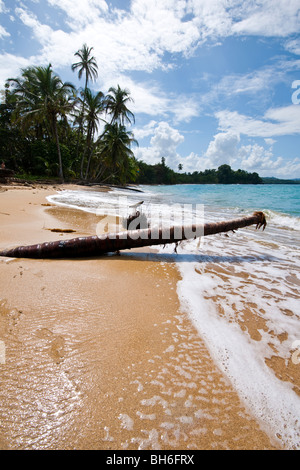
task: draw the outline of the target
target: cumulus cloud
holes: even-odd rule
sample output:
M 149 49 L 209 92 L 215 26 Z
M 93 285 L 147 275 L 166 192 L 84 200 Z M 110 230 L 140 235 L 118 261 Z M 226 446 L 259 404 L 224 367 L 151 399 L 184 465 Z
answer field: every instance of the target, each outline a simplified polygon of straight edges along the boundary
M 214 136 L 213 140 L 209 144 L 208 148 L 205 154 L 205 156 L 208 160 L 210 164 L 210 167 L 215 167 L 225 163 L 233 164 L 235 162 L 238 150 L 237 148 L 240 138 L 238 134 L 230 132 L 226 133 L 220 133 Z
M 296 174 L 300 172 L 300 159 L 296 158 L 292 160 L 285 160 L 280 156 L 275 156 L 271 147 L 276 141 L 273 139 L 264 139 L 269 147 L 267 148 L 256 143 L 247 145 L 240 145 L 240 135 L 229 132 L 225 133 L 218 133 L 209 144 L 207 149 L 202 158 L 193 154 L 193 159 L 199 169 L 199 164 L 204 165 L 204 168 L 216 168 L 224 163 L 229 164 L 235 169 L 242 169 L 251 172 L 256 172 L 263 176 L 278 176 L 290 178 L 294 178 Z M 192 159 L 188 158 L 189 164 Z
M 283 165 L 283 161 L 282 157 L 274 158 L 272 151 L 261 146 L 257 144 L 252 145 L 242 146 L 239 150 L 239 155 L 242 169 L 249 171 L 255 171 L 261 173 L 266 170 L 270 175 L 270 171 L 276 170 Z
M 176 168 L 180 162 L 181 157 L 177 150 L 177 147 L 184 142 L 184 136 L 176 129 L 170 126 L 168 122 L 162 121 L 158 123 L 152 122 L 151 125 L 146 126 L 145 131 L 153 134 L 150 140 L 150 146 L 138 148 L 135 153 L 137 158 L 146 162 L 146 163 L 153 164 L 159 163 L 163 157 L 166 159 L 166 164 L 172 168 Z M 135 132 L 135 136 L 139 135 Z
M 295 175 L 299 174 L 300 170 L 300 158 L 296 158 L 289 160 L 284 159 L 280 156 L 276 157 L 273 153 L 272 149 L 266 149 L 262 146 L 256 144 L 252 145 L 242 146 L 239 151 L 240 163 L 241 168 L 247 171 L 259 173 L 260 176 L 275 176 L 281 178 L 295 178 Z
M 18 76 L 21 68 L 25 68 L 33 64 L 32 63 L 31 59 L 27 59 L 19 56 L 12 55 L 12 54 L 5 53 L 0 55 L 0 60 L 1 64 L 0 73 L 0 83 L 4 83 L 8 78 L 12 78 Z

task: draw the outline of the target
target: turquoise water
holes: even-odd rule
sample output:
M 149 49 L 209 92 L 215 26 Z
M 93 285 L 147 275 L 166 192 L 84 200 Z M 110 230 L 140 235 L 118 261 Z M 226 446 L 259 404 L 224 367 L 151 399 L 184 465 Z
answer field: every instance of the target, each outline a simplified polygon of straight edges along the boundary
M 204 204 L 210 207 L 241 209 L 242 210 L 268 210 L 297 217 L 300 217 L 300 184 L 298 185 L 186 185 L 164 186 L 143 186 L 145 191 L 158 195 L 167 196 L 170 203 L 194 203 Z

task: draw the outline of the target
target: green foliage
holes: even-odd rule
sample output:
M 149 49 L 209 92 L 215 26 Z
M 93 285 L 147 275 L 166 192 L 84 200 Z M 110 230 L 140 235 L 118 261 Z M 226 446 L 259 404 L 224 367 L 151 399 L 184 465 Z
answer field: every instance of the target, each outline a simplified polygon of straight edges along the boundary
M 136 182 L 140 184 L 260 184 L 263 182 L 257 173 L 249 173 L 243 170 L 233 171 L 230 166 L 226 164 L 222 165 L 217 169 L 205 170 L 204 172 L 182 173 L 178 173 L 169 168 L 165 164 L 165 159 L 161 163 L 154 165 L 149 165 L 142 161 L 138 162 L 139 168 L 138 176 Z

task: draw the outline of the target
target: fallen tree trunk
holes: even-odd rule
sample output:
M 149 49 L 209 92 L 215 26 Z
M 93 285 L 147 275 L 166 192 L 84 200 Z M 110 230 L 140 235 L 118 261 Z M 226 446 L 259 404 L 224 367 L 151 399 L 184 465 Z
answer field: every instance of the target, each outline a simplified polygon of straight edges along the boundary
M 200 225 L 194 225 L 181 227 L 175 226 L 168 228 L 153 228 L 105 234 L 98 236 L 83 237 L 60 241 L 50 242 L 29 246 L 22 246 L 0 252 L 0 256 L 21 258 L 44 259 L 94 257 L 123 250 L 141 247 L 179 243 L 181 241 L 224 232 L 232 231 L 255 224 L 257 229 L 266 227 L 266 220 L 263 212 L 255 212 L 253 215 L 238 219 L 213 223 L 207 223 Z

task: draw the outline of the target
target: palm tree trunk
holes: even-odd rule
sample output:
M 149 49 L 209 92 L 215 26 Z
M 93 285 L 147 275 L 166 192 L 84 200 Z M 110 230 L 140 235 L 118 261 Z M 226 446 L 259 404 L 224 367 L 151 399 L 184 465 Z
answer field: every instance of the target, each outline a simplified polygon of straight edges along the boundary
M 83 121 L 85 109 L 86 95 L 87 88 L 88 82 L 88 76 L 86 75 L 85 87 L 84 92 L 83 102 L 80 120 L 80 124 L 79 131 L 77 146 L 77 156 L 78 158 L 79 150 L 79 141 L 81 137 L 83 134 Z M 81 163 L 81 179 L 83 179 L 84 178 L 83 173 L 84 173 L 83 168 L 84 167 L 85 151 L 82 156 Z
M 266 220 L 263 212 L 256 212 L 251 216 L 233 220 L 185 227 L 181 227 L 181 234 L 178 234 L 180 227 L 172 227 L 167 230 L 151 228 L 147 229 L 127 231 L 83 238 L 78 238 L 62 241 L 52 242 L 48 242 L 38 245 L 26 246 L 0 252 L 0 256 L 23 258 L 34 258 L 45 259 L 68 258 L 93 257 L 100 256 L 104 254 L 140 247 L 170 244 L 176 244 L 184 240 L 231 231 L 255 224 L 257 228 L 266 227 Z
M 90 164 L 92 156 L 93 150 L 92 146 L 93 138 L 91 130 L 89 125 L 87 136 L 87 142 L 86 149 L 84 153 L 88 155 L 88 160 L 85 175 L 85 181 L 89 180 L 88 179 L 89 172 L 90 168 Z
M 57 123 L 56 118 L 54 118 L 53 123 L 53 125 L 55 137 L 57 149 L 59 162 L 59 175 L 61 179 L 62 183 L 64 183 L 63 167 L 62 162 L 61 152 L 58 133 L 57 127 Z

